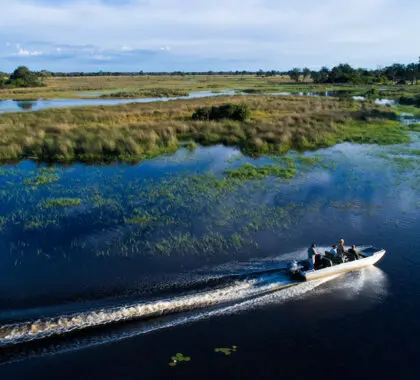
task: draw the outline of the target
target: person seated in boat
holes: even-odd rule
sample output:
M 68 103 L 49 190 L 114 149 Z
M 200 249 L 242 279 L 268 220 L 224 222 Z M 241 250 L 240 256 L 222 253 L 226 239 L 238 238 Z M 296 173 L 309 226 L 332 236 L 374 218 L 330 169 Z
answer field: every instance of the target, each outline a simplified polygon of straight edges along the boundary
M 337 256 L 343 258 L 345 254 L 344 241 L 344 239 L 341 239 L 337 248 Z
M 347 252 L 355 258 L 355 260 L 359 260 L 360 259 L 360 255 L 358 251 L 356 250 L 356 246 L 354 243 L 351 248 Z
M 308 257 L 309 269 L 312 270 L 314 269 L 315 257 L 318 253 L 316 250 L 316 244 L 314 243 L 312 243 L 311 247 L 308 248 Z
M 329 253 L 335 257 L 337 256 L 337 245 L 334 244 L 330 250 Z

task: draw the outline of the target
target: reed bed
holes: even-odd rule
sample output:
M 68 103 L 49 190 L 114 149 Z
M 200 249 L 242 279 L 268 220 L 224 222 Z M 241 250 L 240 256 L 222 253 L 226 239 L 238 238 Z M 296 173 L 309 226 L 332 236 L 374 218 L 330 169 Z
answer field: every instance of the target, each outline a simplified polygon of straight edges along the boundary
M 0 160 L 7 161 L 28 158 L 40 161 L 55 161 L 59 162 L 76 160 L 85 162 L 122 160 L 127 161 L 136 161 L 163 153 L 176 150 L 182 142 L 205 145 L 221 144 L 238 147 L 244 152 L 251 155 L 270 153 L 282 154 L 291 149 L 304 150 L 326 147 L 345 141 L 364 143 L 393 144 L 409 141 L 408 127 L 402 126 L 396 121 L 397 115 L 388 108 L 360 102 L 330 98 L 259 96 L 235 96 L 174 101 L 149 104 L 131 104 L 108 107 L 104 106 L 45 110 L 37 112 L 4 114 L 0 119 Z M 191 120 L 196 108 L 218 106 L 228 104 L 247 104 L 252 116 L 244 122 L 230 120 L 210 121 Z

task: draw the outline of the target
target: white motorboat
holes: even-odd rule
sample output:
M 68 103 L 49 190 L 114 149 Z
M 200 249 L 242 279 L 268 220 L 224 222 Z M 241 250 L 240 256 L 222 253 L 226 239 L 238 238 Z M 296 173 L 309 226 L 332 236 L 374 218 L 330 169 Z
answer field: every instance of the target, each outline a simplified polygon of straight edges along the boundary
M 298 263 L 294 262 L 290 267 L 290 273 L 293 278 L 304 281 L 308 281 L 356 270 L 368 266 L 376 264 L 387 252 L 383 249 L 379 249 L 372 246 L 361 246 L 356 250 L 359 252 L 360 258 L 356 260 L 347 257 L 340 263 L 333 264 L 331 260 L 320 259 L 322 264 L 317 266 L 314 270 L 309 270 L 309 266 L 306 260 Z

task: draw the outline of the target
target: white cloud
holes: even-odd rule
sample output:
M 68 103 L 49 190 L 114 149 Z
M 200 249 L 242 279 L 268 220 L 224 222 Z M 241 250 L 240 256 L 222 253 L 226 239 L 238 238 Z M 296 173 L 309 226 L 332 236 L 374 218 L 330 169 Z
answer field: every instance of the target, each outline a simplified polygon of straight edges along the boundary
M 125 51 L 127 52 L 135 50 L 135 49 L 129 46 L 123 45 L 120 49 L 121 51 Z
M 25 50 L 21 48 L 20 50 L 19 48 L 18 55 L 21 56 L 38 56 L 43 54 L 43 52 L 35 50 L 33 51 Z
M 2 8 L 0 15 L 0 40 L 17 41 L 33 51 L 39 51 L 39 47 L 32 45 L 31 41 L 40 41 L 52 45 L 54 52 L 78 55 L 88 54 L 97 55 L 108 51 L 123 52 L 134 52 L 138 50 L 175 51 L 178 57 L 184 57 L 186 65 L 192 56 L 202 60 L 211 59 L 222 61 L 241 60 L 243 68 L 289 68 L 293 66 L 304 66 L 317 67 L 347 61 L 356 65 L 375 67 L 396 61 L 416 60 L 418 52 L 414 51 L 420 31 L 420 25 L 417 21 L 420 5 L 419 0 L 404 0 L 404 7 L 399 0 L 299 0 L 213 0 L 209 2 L 193 0 L 131 0 L 122 5 L 122 1 L 81 0 L 69 1 L 55 0 L 1 0 Z M 73 47 L 81 43 L 87 45 L 78 49 L 63 47 L 67 45 Z M 58 45 L 63 51 L 55 50 Z

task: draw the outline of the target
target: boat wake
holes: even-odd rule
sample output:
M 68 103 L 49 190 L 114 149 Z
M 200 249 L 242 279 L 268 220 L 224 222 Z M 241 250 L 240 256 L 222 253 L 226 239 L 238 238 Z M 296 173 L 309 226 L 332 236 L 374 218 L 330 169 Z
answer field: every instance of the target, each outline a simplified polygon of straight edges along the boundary
M 21 343 L 89 328 L 103 326 L 108 324 L 132 320 L 149 318 L 217 305 L 246 299 L 296 284 L 281 275 L 271 274 L 269 275 L 262 275 L 258 278 L 241 281 L 236 281 L 232 284 L 215 290 L 207 290 L 189 295 L 184 295 L 176 297 L 136 303 L 66 315 L 7 325 L 0 327 L 0 347 L 15 344 Z
M 268 260 L 256 262 L 249 262 L 246 268 L 235 268 L 236 274 L 232 274 L 229 268 L 216 268 L 216 275 L 221 281 L 216 285 L 205 280 L 205 288 L 194 287 L 192 291 L 157 299 L 126 303 L 110 307 L 95 308 L 78 312 L 8 324 L 0 326 L 0 345 L 2 353 L 0 357 L 0 365 L 32 356 L 40 356 L 79 349 L 121 340 L 161 329 L 175 326 L 214 316 L 240 312 L 269 303 L 286 301 L 300 296 L 337 277 L 338 275 L 303 283 L 291 281 L 284 268 L 279 268 L 277 260 L 277 270 Z M 225 276 L 219 277 L 223 271 Z

